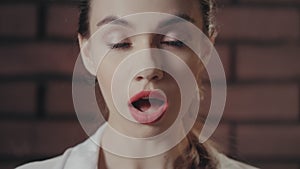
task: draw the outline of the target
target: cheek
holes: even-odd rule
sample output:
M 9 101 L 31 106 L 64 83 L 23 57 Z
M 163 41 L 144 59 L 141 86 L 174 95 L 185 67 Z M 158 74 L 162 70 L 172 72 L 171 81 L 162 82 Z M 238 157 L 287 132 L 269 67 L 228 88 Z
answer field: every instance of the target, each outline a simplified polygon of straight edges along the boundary
M 118 67 L 122 60 L 122 57 L 118 55 L 112 53 L 108 53 L 103 59 L 98 68 L 97 73 L 97 78 L 99 82 L 101 89 L 102 93 L 106 96 L 107 99 L 107 96 L 111 96 L 111 90 L 112 82 L 115 71 L 119 70 L 118 69 Z
M 109 65 L 103 65 L 105 66 L 100 66 L 98 70 L 97 75 L 98 80 L 102 87 L 108 88 L 106 87 L 110 86 L 112 80 L 113 70 Z
M 113 74 L 115 70 L 115 65 L 114 67 L 113 62 L 107 62 L 104 60 L 99 66 L 97 73 L 97 77 L 101 90 L 101 91 L 105 98 L 112 94 L 110 94 L 111 87 Z
M 113 75 L 118 66 L 120 62 L 116 56 L 114 54 L 108 53 L 103 59 L 99 65 L 98 69 L 97 70 L 97 76 L 98 78 L 106 83 L 111 82 Z

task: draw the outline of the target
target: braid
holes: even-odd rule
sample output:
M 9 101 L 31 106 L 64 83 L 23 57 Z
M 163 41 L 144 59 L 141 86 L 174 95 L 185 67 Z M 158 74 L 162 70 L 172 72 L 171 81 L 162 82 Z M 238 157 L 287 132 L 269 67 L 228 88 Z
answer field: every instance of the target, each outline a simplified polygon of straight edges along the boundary
M 189 144 L 182 154 L 182 155 L 177 158 L 174 165 L 176 169 L 216 169 L 217 163 L 209 151 L 209 145 L 205 144 L 201 144 L 196 136 L 193 132 L 190 132 L 187 136 L 187 137 Z
M 215 15 L 216 17 L 216 7 L 217 9 L 216 1 L 214 0 L 199 0 L 200 5 L 203 16 L 204 27 L 203 28 L 204 33 L 209 37 L 216 37 L 217 35 L 216 20 Z

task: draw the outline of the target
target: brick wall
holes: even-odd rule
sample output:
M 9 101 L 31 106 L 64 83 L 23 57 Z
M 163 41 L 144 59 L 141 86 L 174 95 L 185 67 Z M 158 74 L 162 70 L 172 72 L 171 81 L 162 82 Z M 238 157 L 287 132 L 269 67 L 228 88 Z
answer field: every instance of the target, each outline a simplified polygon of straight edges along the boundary
M 228 97 L 223 119 L 221 124 L 213 137 L 231 157 L 268 169 L 286 168 L 291 169 L 300 169 L 300 114 L 299 110 L 300 82 L 300 0 L 219 0 L 219 9 L 217 18 L 220 30 L 216 45 L 224 65 L 228 82 Z M 73 67 L 79 50 L 76 41 L 76 28 L 78 11 L 73 0 L 29 0 L 25 1 L 17 0 L 1 0 L 0 5 L 0 151 L 0 168 L 12 168 L 25 162 L 51 157 L 61 153 L 67 148 L 84 140 L 86 136 L 77 120 L 72 103 L 71 92 L 71 83 Z

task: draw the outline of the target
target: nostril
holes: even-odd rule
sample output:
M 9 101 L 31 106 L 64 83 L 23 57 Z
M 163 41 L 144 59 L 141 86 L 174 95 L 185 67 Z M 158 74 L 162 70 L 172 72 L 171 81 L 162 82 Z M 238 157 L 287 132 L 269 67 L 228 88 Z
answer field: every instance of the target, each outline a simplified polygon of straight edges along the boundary
M 156 79 L 154 80 L 159 80 L 163 78 L 164 76 L 164 72 L 160 70 L 159 69 L 156 73 L 154 78 Z
M 159 76 L 157 75 L 156 75 L 152 77 L 152 80 L 159 80 Z
M 136 81 L 140 81 L 146 79 L 144 80 L 153 81 L 157 81 L 161 79 L 162 79 L 163 75 L 164 76 L 162 71 L 154 70 L 145 70 L 147 71 L 140 72 L 135 78 Z
M 138 81 L 142 80 L 144 78 L 141 76 L 137 76 L 136 79 Z

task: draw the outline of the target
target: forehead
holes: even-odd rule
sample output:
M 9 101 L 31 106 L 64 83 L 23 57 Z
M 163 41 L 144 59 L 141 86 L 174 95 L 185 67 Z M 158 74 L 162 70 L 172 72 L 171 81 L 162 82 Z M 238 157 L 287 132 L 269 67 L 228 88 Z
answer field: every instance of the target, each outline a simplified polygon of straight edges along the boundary
M 137 13 L 150 12 L 155 12 L 166 13 L 174 15 L 181 14 L 188 16 L 196 21 L 194 24 L 200 28 L 202 28 L 202 17 L 200 5 L 199 0 L 91 0 L 90 17 L 90 28 L 91 32 L 95 32 L 98 22 L 109 16 L 114 16 L 121 17 Z

